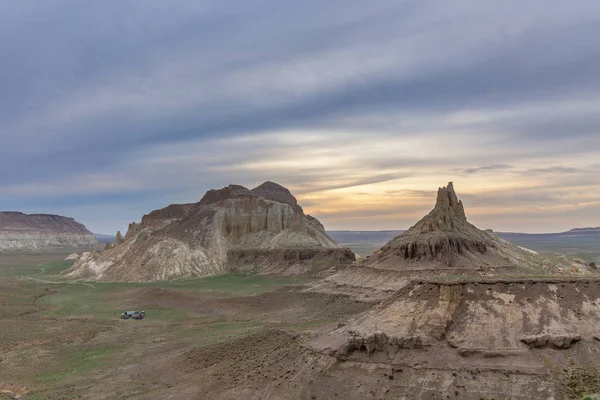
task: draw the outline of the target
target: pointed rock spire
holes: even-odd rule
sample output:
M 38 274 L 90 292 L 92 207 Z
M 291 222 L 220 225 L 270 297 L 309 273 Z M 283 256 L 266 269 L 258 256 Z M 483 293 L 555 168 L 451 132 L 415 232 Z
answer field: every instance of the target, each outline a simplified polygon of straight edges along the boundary
M 125 240 L 122 235 L 120 231 L 118 231 L 116 235 L 116 245 L 118 245 L 122 244 Z
M 442 187 L 438 189 L 437 201 L 434 208 L 448 210 L 454 213 L 458 216 L 466 219 L 463 208 L 462 203 L 458 198 L 455 192 L 452 182 L 449 182 L 447 187 Z
M 436 205 L 429 215 L 422 219 L 417 225 L 421 224 L 420 232 L 430 232 L 440 230 L 455 230 L 458 225 L 466 223 L 467 220 L 462 202 L 458 198 L 455 192 L 452 182 L 449 182 L 447 187 L 442 187 L 438 189 Z
M 469 259 L 475 259 L 481 255 L 487 253 L 488 249 L 496 247 L 489 235 L 468 223 L 462 202 L 457 197 L 452 182 L 446 186 L 438 189 L 437 200 L 433 210 L 407 231 L 390 241 L 375 255 L 368 260 L 366 264 L 390 263 L 398 266 L 405 262 L 420 262 L 433 263 L 438 265 L 453 266 L 462 262 L 470 263 Z

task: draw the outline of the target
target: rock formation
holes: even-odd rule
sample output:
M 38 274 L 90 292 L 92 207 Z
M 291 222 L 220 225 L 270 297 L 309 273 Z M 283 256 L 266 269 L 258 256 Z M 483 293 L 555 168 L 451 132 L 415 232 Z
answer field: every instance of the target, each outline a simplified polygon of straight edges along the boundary
M 340 324 L 317 331 L 310 339 L 310 347 L 338 359 L 337 368 L 344 370 L 352 365 L 381 366 L 381 370 L 398 368 L 414 378 L 403 381 L 402 387 L 393 387 L 395 398 L 446 398 L 447 393 L 455 394 L 454 398 L 504 398 L 518 385 L 521 394 L 528 391 L 527 398 L 573 398 L 561 394 L 571 381 L 571 371 L 584 367 L 596 375 L 597 359 L 589 355 L 598 352 L 597 326 L 600 314 L 600 281 L 593 279 L 548 277 L 544 279 L 498 278 L 474 281 L 471 277 L 459 282 L 436 281 L 420 282 L 414 281 L 398 292 L 390 299 Z M 422 385 L 423 379 L 431 379 L 428 385 L 430 392 L 418 397 L 410 392 Z M 456 378 L 462 371 L 470 371 L 470 381 Z M 544 393 L 537 392 L 543 385 Z M 536 383 L 529 380 L 536 376 Z
M 99 244 L 93 233 L 87 230 L 85 226 L 79 223 L 72 218 L 47 214 L 33 214 L 29 215 L 19 212 L 0 212 L 0 252 L 5 251 L 34 252 L 76 249 L 84 249 L 89 250 L 98 248 Z
M 84 254 L 80 259 L 67 273 L 68 277 L 104 281 L 147 281 L 204 276 L 226 273 L 233 270 L 264 273 L 302 273 L 318 268 L 329 268 L 333 264 L 346 264 L 354 261 L 354 254 L 347 249 L 340 248 L 326 233 L 321 223 L 313 217 L 306 215 L 290 191 L 273 182 L 267 182 L 252 190 L 236 185 L 231 185 L 222 189 L 208 191 L 198 203 L 172 205 L 145 215 L 139 223 L 131 223 L 122 243 L 117 240 L 114 247 L 101 252 Z
M 483 231 L 468 222 L 462 201 L 457 198 L 452 182 L 446 187 L 439 188 L 435 206 L 432 211 L 408 230 L 390 241 L 366 261 L 365 265 L 379 268 L 401 270 L 434 270 L 439 271 L 476 270 L 483 271 L 489 268 L 513 268 L 524 264 L 524 259 L 531 258 L 535 254 L 505 241 L 491 231 Z
M 573 261 L 564 256 L 556 256 L 539 254 L 506 241 L 490 230 L 481 230 L 468 222 L 462 201 L 457 198 L 452 182 L 446 187 L 439 188 L 436 203 L 432 211 L 408 230 L 397 236 L 360 263 L 340 271 L 314 286 L 311 290 L 326 293 L 346 294 L 363 301 L 378 301 L 387 298 L 405 286 L 413 279 L 436 279 L 443 275 L 450 279 L 458 279 L 463 276 L 524 275 L 548 275 L 555 274 L 572 275 L 594 274 L 593 267 L 572 269 Z
M 490 231 L 479 230 L 467 221 L 463 205 L 450 185 L 439 189 L 435 208 L 406 232 L 396 237 L 367 259 L 325 278 L 305 291 L 349 295 L 360 301 L 373 303 L 373 308 L 344 321 L 314 330 L 308 341 L 311 349 L 336 359 L 336 368 L 343 371 L 361 365 L 371 373 L 389 371 L 396 373 L 392 380 L 403 379 L 399 385 L 389 384 L 384 398 L 510 398 L 516 387 L 524 398 L 569 398 L 593 386 L 574 377 L 573 371 L 585 369 L 597 380 L 597 366 L 593 355 L 600 350 L 597 328 L 600 317 L 600 282 L 596 271 L 581 259 L 579 268 L 568 258 L 538 254 L 505 241 Z
M 118 245 L 123 243 L 124 241 L 124 239 L 120 231 L 118 231 L 116 235 L 115 243 Z

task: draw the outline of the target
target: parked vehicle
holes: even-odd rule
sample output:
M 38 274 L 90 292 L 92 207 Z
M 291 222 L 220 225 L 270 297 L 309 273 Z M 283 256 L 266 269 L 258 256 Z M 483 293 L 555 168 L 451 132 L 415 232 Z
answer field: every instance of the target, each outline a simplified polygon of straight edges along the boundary
M 134 315 L 132 318 L 135 319 L 139 320 L 144 319 L 145 315 L 145 311 L 141 311 L 140 313 Z
M 120 316 L 121 319 L 131 319 L 129 318 L 141 320 L 142 319 L 145 317 L 145 311 L 140 311 L 142 312 L 136 311 L 125 311 L 127 312 L 123 312 Z

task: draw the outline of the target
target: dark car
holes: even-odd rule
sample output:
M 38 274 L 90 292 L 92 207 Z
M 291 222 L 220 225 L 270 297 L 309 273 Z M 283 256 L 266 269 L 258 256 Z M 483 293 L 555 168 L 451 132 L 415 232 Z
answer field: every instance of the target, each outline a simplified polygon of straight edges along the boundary
M 123 313 L 120 316 L 121 319 L 131 319 L 129 318 L 136 319 L 143 319 L 145 316 L 145 311 L 137 312 L 139 311 L 127 311 Z
M 144 319 L 145 315 L 145 311 L 143 311 L 141 312 L 136 314 L 131 318 L 139 320 Z

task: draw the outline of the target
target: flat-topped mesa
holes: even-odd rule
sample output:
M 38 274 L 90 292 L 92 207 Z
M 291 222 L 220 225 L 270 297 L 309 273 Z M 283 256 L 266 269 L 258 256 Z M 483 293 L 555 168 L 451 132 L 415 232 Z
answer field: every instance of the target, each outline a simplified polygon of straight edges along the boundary
M 273 182 L 266 182 L 252 190 L 239 185 L 230 185 L 221 189 L 208 191 L 198 203 L 168 206 L 145 215 L 139 223 L 131 223 L 123 242 L 102 252 L 82 257 L 67 273 L 69 277 L 108 281 L 149 281 L 223 274 L 231 270 L 266 273 L 279 272 L 299 273 L 313 271 L 312 266 L 317 263 L 322 267 L 353 262 L 354 254 L 341 248 L 325 231 L 321 223 L 314 218 L 305 214 L 289 190 Z
M 53 214 L 25 214 L 21 212 L 12 211 L 0 212 L 0 231 L 28 232 L 26 231 L 39 232 L 66 233 L 88 235 L 93 235 L 84 225 L 78 222 L 73 217 L 66 217 Z
M 0 212 L 0 251 L 17 251 L 21 252 L 75 249 L 94 249 L 100 246 L 94 234 L 83 225 L 72 218 L 51 214 L 25 214 L 21 212 L 11 211 L 7 212 Z

